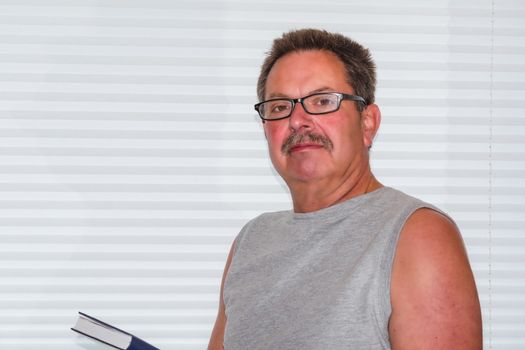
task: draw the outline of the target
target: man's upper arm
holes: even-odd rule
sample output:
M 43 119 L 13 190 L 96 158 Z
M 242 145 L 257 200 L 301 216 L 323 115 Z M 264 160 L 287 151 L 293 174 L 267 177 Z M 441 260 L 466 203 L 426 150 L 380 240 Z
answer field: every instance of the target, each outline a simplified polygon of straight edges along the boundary
M 208 350 L 223 350 L 224 348 L 223 344 L 224 340 L 224 333 L 227 319 L 225 313 L 225 307 L 223 297 L 223 293 L 224 283 L 232 260 L 235 248 L 235 240 L 230 250 L 223 273 L 220 291 L 220 296 L 219 307 L 217 316 L 216 320 L 210 339 L 208 346 Z
M 430 209 L 419 209 L 410 217 L 401 233 L 397 248 L 392 272 L 391 291 L 392 313 L 389 325 L 390 340 L 393 349 L 482 349 L 482 328 L 479 301 L 473 276 L 459 231 L 453 223 L 443 215 Z

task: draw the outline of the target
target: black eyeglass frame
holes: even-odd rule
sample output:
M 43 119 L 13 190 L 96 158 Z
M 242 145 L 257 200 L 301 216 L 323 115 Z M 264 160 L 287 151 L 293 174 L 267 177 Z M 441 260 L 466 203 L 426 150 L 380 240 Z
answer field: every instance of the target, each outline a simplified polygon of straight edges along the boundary
M 349 100 L 359 102 L 366 106 L 367 104 L 364 98 L 360 96 L 342 93 L 336 92 L 318 92 L 303 97 L 294 99 L 286 98 L 276 98 L 263 101 L 258 103 L 254 105 L 254 109 L 258 112 L 259 117 L 264 121 L 275 121 L 285 119 L 290 117 L 294 110 L 296 103 L 300 103 L 305 111 L 309 114 L 314 115 L 320 115 L 332 113 L 338 111 L 340 107 L 343 100 Z M 328 112 L 313 113 L 309 112 L 303 103 L 303 100 L 313 96 L 320 95 L 325 95 L 327 94 L 334 95 L 338 96 L 338 101 L 337 108 Z M 260 110 L 260 106 L 268 102 L 278 101 L 283 100 L 291 102 L 291 107 L 290 112 L 287 116 L 276 118 L 267 118 L 263 117 Z

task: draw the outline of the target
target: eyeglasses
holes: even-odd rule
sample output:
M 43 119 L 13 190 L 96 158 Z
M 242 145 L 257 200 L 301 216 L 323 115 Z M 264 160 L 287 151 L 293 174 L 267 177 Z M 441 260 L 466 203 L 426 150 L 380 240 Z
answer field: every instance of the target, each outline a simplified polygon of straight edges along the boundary
M 260 118 L 265 121 L 270 120 L 280 120 L 290 117 L 295 107 L 296 103 L 300 103 L 306 112 L 313 115 L 318 115 L 325 114 L 337 111 L 340 107 L 342 100 L 350 100 L 359 102 L 366 106 L 366 100 L 359 96 L 334 92 L 327 92 L 325 93 L 316 93 L 300 98 L 294 99 L 280 98 L 272 99 L 258 103 L 254 105 L 255 110 L 259 113 Z

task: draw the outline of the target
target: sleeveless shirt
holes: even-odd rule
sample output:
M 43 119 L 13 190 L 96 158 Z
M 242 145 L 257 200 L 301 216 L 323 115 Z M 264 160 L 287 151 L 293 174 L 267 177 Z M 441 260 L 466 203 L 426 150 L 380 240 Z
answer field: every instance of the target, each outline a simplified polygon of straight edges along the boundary
M 225 281 L 223 293 L 227 321 L 224 342 L 224 350 L 285 349 L 390 349 L 388 326 L 391 311 L 390 296 L 390 279 L 395 250 L 399 234 L 409 216 L 416 210 L 423 207 L 435 208 L 428 204 L 389 187 L 383 187 L 374 191 L 318 211 L 306 213 L 287 211 L 263 214 L 247 223 L 236 238 L 234 253 Z

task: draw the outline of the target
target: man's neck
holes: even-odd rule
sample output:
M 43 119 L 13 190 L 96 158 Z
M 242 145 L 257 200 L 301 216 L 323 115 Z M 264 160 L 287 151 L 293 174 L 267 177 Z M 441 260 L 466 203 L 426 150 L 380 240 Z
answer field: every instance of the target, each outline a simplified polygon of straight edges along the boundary
M 373 175 L 368 168 L 364 174 L 354 181 L 349 180 L 338 186 L 327 186 L 327 184 L 320 182 L 306 183 L 296 186 L 290 187 L 293 201 L 294 212 L 299 213 L 313 212 L 321 209 L 329 207 L 347 200 L 373 191 L 383 186 Z

